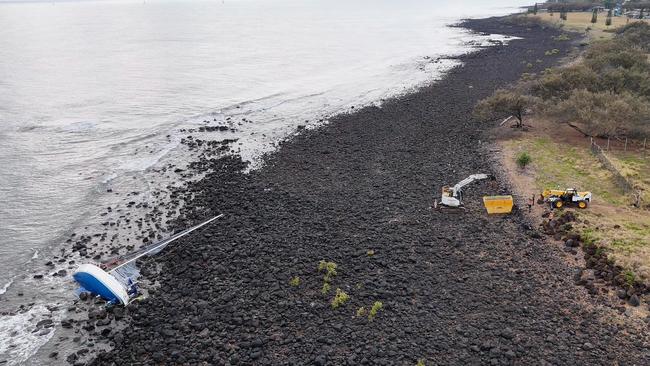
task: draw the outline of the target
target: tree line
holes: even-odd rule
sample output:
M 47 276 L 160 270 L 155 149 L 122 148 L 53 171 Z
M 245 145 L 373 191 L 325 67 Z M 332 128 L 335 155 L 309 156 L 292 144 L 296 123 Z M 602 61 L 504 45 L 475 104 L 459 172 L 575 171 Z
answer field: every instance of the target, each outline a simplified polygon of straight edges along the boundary
M 588 136 L 601 137 L 650 137 L 650 64 L 648 56 L 650 49 L 650 25 L 644 22 L 633 22 L 617 30 L 614 39 L 595 42 L 584 53 L 582 61 L 568 66 L 549 69 L 538 75 L 527 75 L 512 87 L 498 90 L 491 96 L 479 102 L 475 109 L 475 116 L 480 119 L 493 119 L 510 116 L 515 116 L 519 127 L 523 126 L 525 114 L 533 112 L 548 117 L 560 123 L 567 123 L 579 129 Z

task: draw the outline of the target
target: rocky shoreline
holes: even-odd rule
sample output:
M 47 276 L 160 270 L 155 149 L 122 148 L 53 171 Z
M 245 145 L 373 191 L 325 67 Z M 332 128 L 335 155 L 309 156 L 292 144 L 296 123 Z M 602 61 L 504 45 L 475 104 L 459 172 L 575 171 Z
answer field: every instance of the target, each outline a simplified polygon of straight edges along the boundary
M 573 45 L 555 40 L 558 29 L 525 28 L 494 18 L 465 22 L 463 26 L 475 31 L 523 37 L 506 45 L 498 45 L 461 57 L 464 66 L 455 68 L 440 81 L 415 93 L 332 119 L 325 127 L 304 131 L 283 144 L 277 152 L 267 157 L 263 168 L 244 175 L 245 164 L 237 156 L 214 155 L 224 148 L 200 143 L 208 150 L 190 168 L 206 175 L 189 186 L 175 226 L 181 228 L 210 215 L 225 213 L 225 219 L 172 247 L 165 254 L 143 264 L 142 274 L 157 287 L 151 289 L 150 297 L 123 310 L 91 313 L 83 325 L 86 330 L 127 322 L 121 331 L 96 331 L 114 347 L 112 351 L 98 354 L 93 364 L 327 365 L 415 365 L 420 359 L 428 364 L 648 364 L 650 356 L 646 324 L 636 324 L 613 310 L 593 308 L 587 291 L 573 282 L 571 269 L 532 227 L 520 213 L 504 217 L 486 217 L 479 198 L 484 194 L 508 193 L 507 183 L 479 182 L 467 190 L 467 212 L 457 215 L 431 211 L 431 203 L 442 185 L 455 182 L 475 172 L 495 172 L 484 146 L 486 126 L 470 118 L 475 102 L 527 72 L 538 72 L 558 61 Z M 318 267 L 321 261 L 336 263 L 336 274 L 325 279 Z M 338 288 L 350 297 L 335 309 L 331 302 Z M 372 319 L 359 310 L 371 308 L 378 301 L 383 305 Z M 544 55 L 548 49 L 559 49 L 557 55 Z M 332 288 L 323 295 L 324 281 Z

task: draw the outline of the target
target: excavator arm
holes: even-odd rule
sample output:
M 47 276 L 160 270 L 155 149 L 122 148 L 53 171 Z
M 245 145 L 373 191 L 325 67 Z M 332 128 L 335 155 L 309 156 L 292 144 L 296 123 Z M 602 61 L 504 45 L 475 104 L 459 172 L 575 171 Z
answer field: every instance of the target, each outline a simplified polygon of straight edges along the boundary
M 461 192 L 463 187 L 477 180 L 480 180 L 489 178 L 490 176 L 486 174 L 473 174 L 456 184 L 453 188 L 453 197 L 457 197 L 460 192 Z
M 473 174 L 458 183 L 452 187 L 443 187 L 442 190 L 441 204 L 445 206 L 452 207 L 460 207 L 462 204 L 462 189 L 467 185 L 475 181 L 484 179 L 491 178 L 491 176 L 487 174 Z

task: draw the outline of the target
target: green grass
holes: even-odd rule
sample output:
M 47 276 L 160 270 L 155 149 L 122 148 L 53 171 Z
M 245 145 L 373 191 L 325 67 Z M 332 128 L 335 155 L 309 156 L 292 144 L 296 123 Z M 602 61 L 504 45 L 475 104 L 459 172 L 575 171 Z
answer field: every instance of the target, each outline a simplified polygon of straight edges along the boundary
M 540 189 L 544 188 L 563 189 L 571 187 L 592 192 L 595 200 L 601 200 L 614 204 L 623 204 L 629 200 L 623 191 L 613 182 L 611 173 L 601 168 L 599 161 L 584 147 L 569 146 L 557 143 L 546 137 L 538 137 L 530 139 L 526 139 L 508 142 L 515 144 L 516 151 L 526 151 L 530 156 L 532 160 L 530 164 L 536 172 L 536 183 Z
M 631 181 L 634 185 L 641 193 L 642 200 L 644 205 L 650 205 L 650 158 L 641 153 L 631 152 L 612 152 L 609 155 L 612 162 L 627 179 Z
M 650 212 L 646 209 L 630 208 L 631 199 L 616 183 L 611 172 L 607 171 L 591 153 L 587 145 L 565 143 L 553 140 L 549 137 L 523 136 L 519 138 L 505 141 L 504 145 L 508 148 L 508 154 L 515 154 L 525 151 L 533 158 L 528 169 L 534 180 L 535 190 L 540 191 L 544 188 L 555 188 L 564 189 L 570 187 L 591 191 L 593 195 L 593 203 L 587 210 L 574 210 L 578 215 L 579 221 L 572 224 L 576 233 L 580 233 L 585 245 L 594 245 L 606 247 L 608 258 L 636 274 L 636 278 L 650 284 Z M 640 185 L 650 179 L 650 164 L 646 158 L 637 153 L 623 154 L 614 151 L 610 156 L 615 156 L 612 160 L 621 164 L 628 169 L 636 171 L 638 175 L 632 175 Z M 646 192 L 650 193 L 650 183 Z
M 633 286 L 636 280 L 636 276 L 633 271 L 629 270 L 625 270 L 623 273 L 625 280 L 628 285 L 629 286 Z

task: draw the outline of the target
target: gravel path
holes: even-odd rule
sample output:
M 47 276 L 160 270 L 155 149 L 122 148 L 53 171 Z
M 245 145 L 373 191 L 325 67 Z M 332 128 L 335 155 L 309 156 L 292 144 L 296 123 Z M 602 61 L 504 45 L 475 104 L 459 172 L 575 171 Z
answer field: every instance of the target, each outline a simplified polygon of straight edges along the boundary
M 109 336 L 116 350 L 99 355 L 94 364 L 335 365 L 414 365 L 422 358 L 426 365 L 443 364 L 650 364 L 646 323 L 637 323 L 609 309 L 595 306 L 584 288 L 573 284 L 573 270 L 565 264 L 557 250 L 542 239 L 531 239 L 531 231 L 522 216 L 486 217 L 479 197 L 487 193 L 508 193 L 500 182 L 478 182 L 467 189 L 468 211 L 462 214 L 443 214 L 429 209 L 442 184 L 454 183 L 473 173 L 494 171 L 481 140 L 487 126 L 471 119 L 471 110 L 476 101 L 527 72 L 540 70 L 558 61 L 543 52 L 557 47 L 565 55 L 571 44 L 552 40 L 557 31 L 506 26 L 496 19 L 470 21 L 465 25 L 475 30 L 524 36 L 507 46 L 496 46 L 461 58 L 465 65 L 452 71 L 443 81 L 402 98 L 335 118 L 328 126 L 299 134 L 269 158 L 266 167 L 247 175 L 237 173 L 243 164 L 236 158 L 205 159 L 196 166 L 216 170 L 191 188 L 195 198 L 187 207 L 187 222 L 221 211 L 227 215 L 220 223 L 171 248 L 151 265 L 162 265 L 159 289 L 148 299 L 126 309 L 131 328 Z M 326 296 L 321 293 L 325 275 L 316 269 L 321 259 L 337 263 L 337 274 L 330 279 L 331 290 Z M 373 320 L 355 315 L 360 307 L 370 308 L 376 300 L 384 304 Z M 349 295 L 349 301 L 334 310 L 329 304 L 338 287 Z M 298 286 L 289 285 L 294 276 L 301 278 Z

